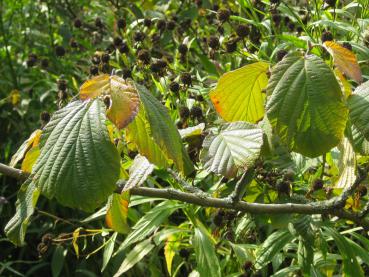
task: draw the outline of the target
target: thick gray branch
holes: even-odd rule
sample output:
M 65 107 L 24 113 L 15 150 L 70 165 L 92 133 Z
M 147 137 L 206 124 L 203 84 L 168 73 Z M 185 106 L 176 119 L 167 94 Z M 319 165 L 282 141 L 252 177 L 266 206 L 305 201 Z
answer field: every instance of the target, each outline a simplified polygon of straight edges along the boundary
M 314 214 L 319 214 L 334 215 L 342 219 L 350 220 L 363 227 L 369 230 L 369 221 L 363 218 L 358 214 L 353 214 L 341 209 L 338 209 L 334 201 L 323 201 L 304 204 L 296 203 L 272 204 L 250 203 L 243 201 L 233 202 L 226 198 L 215 198 L 210 196 L 203 192 L 199 193 L 190 193 L 177 190 L 171 188 L 163 189 L 139 187 L 130 189 L 132 195 L 138 195 L 150 197 L 157 197 L 167 199 L 177 200 L 188 203 L 206 207 L 226 208 L 255 214 L 260 213 L 280 214 L 281 213 Z M 23 180 L 29 175 L 22 171 L 0 163 L 0 173 L 22 180 Z M 341 202 L 343 200 L 339 198 Z

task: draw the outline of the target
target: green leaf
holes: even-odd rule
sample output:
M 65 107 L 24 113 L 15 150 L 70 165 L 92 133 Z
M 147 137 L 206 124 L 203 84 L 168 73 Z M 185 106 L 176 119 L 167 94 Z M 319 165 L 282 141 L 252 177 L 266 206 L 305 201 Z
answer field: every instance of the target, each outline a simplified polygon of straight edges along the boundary
M 34 183 L 47 198 L 55 198 L 63 205 L 88 211 L 92 211 L 106 201 L 108 197 L 115 189 L 120 170 L 120 158 L 116 149 L 110 140 L 105 123 L 106 121 L 104 104 L 99 100 L 85 102 L 77 101 L 71 103 L 64 108 L 56 112 L 45 128 L 40 141 L 41 153 L 32 171 Z
M 151 128 L 146 116 L 145 110 L 142 104 L 141 105 L 138 114 L 132 123 L 127 126 L 126 131 L 126 138 L 128 143 L 133 143 L 137 148 L 139 153 L 144 156 L 152 163 L 159 167 L 164 168 L 169 167 L 170 163 L 162 149 L 159 146 L 154 140 L 151 133 Z
M 118 270 L 114 275 L 114 277 L 116 277 L 120 276 L 131 268 L 145 257 L 155 246 L 155 245 L 151 243 L 151 239 L 146 239 L 148 240 L 143 241 L 138 244 L 129 252 Z
M 118 234 L 119 233 L 115 232 L 114 233 L 109 239 L 104 248 L 103 257 L 103 261 L 101 271 L 102 272 L 104 271 L 106 267 L 109 262 L 114 250 L 115 242 L 116 238 Z
M 57 277 L 59 276 L 61 272 L 63 267 L 66 254 L 66 252 L 62 246 L 60 245 L 58 245 L 54 251 L 52 258 L 51 264 L 52 274 L 53 277 Z
M 214 245 L 208 236 L 202 232 L 200 228 L 195 228 L 194 230 L 193 243 L 195 251 L 197 264 L 197 269 L 199 272 L 201 277 L 204 276 L 213 276 L 211 277 L 221 276 L 220 264 L 218 258 L 216 254 Z
M 39 190 L 32 181 L 30 177 L 23 183 L 18 192 L 16 204 L 16 212 L 14 216 L 10 220 L 4 228 L 4 232 L 11 242 L 19 246 L 24 244 L 24 239 L 27 227 L 31 217 L 34 212 L 35 207 L 37 203 L 40 192 Z
M 347 277 L 348 276 L 355 276 L 361 277 L 359 276 L 364 276 L 363 272 L 360 267 L 357 260 L 356 255 L 357 254 L 352 247 L 352 246 L 346 238 L 342 235 L 332 228 L 328 227 L 324 227 L 325 232 L 334 239 L 335 242 L 338 248 L 343 260 L 343 270 Z
M 269 66 L 266 62 L 258 62 L 256 63 L 250 64 L 236 70 L 224 74 L 220 79 L 215 90 L 211 91 L 210 96 L 211 100 L 220 116 L 227 121 L 247 121 L 253 123 L 258 122 L 264 115 L 264 107 L 265 95 L 262 91 L 266 87 L 268 82 L 267 73 Z
M 146 115 L 152 131 L 152 135 L 155 141 L 168 157 L 173 160 L 178 169 L 185 175 L 191 174 L 194 170 L 193 165 L 186 151 L 184 150 L 179 132 L 172 121 L 166 109 L 145 87 L 136 84 L 138 90 L 145 109 Z
M 236 176 L 239 170 L 245 170 L 259 155 L 263 140 L 263 135 L 262 130 L 255 125 L 244 122 L 232 122 L 224 125 L 218 135 L 211 134 L 204 139 L 203 146 L 203 152 L 201 156 L 205 168 L 210 171 L 224 176 L 228 178 L 231 178 Z
M 284 246 L 291 241 L 295 237 L 287 230 L 278 230 L 270 235 L 264 242 L 261 246 L 257 251 L 256 256 L 257 254 L 256 261 L 255 268 L 259 269 L 263 267 L 272 260 L 273 257 L 280 251 L 281 251 Z
M 169 215 L 182 206 L 182 204 L 177 204 L 176 202 L 167 200 L 163 202 L 156 206 L 144 215 L 132 228 L 133 231 L 127 236 L 114 255 L 114 256 L 118 254 L 129 246 L 143 239 L 155 231 L 169 216 Z
M 294 151 L 309 157 L 316 157 L 325 153 L 338 144 L 342 139 L 347 119 L 347 110 L 343 101 L 343 97 L 341 89 L 335 76 L 332 71 L 323 60 L 316 56 L 310 55 L 303 57 L 296 53 L 292 53 L 286 57 L 273 68 L 272 74 L 267 88 L 268 98 L 266 110 L 268 118 L 273 128 L 285 144 Z
M 128 212 L 128 208 L 130 196 L 129 192 L 123 192 L 122 194 L 114 193 L 110 196 L 107 206 L 106 219 L 105 217 L 107 226 L 115 231 L 123 234 L 127 234 L 130 230 L 130 228 L 127 222 Z
M 133 163 L 130 168 L 129 171 L 129 178 L 123 189 L 123 191 L 125 191 L 130 189 L 134 187 L 137 187 L 143 184 L 148 177 L 152 172 L 154 168 L 153 164 L 150 163 L 144 156 L 138 155 L 137 155 L 134 159 Z
M 353 93 L 349 96 L 348 100 L 348 107 L 349 107 L 351 123 L 360 131 L 367 140 L 369 140 L 369 80 L 356 88 Z

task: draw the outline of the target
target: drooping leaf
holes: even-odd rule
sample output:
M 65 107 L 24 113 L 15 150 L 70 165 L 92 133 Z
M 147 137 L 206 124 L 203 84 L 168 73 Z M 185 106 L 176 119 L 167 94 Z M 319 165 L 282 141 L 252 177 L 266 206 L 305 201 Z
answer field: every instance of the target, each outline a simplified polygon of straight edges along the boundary
M 109 238 L 107 243 L 106 244 L 104 248 L 103 257 L 103 261 L 101 271 L 102 272 L 104 271 L 109 262 L 114 250 L 115 242 L 116 238 L 118 234 L 117 232 L 113 232 L 115 233 Z
M 262 91 L 268 85 L 267 71 L 269 66 L 266 62 L 258 62 L 256 63 L 250 64 L 236 70 L 226 73 L 222 75 L 215 90 L 210 93 L 210 97 L 219 115 L 226 121 L 247 121 L 253 123 L 255 123 L 264 117 L 264 105 L 265 95 Z
M 123 191 L 126 191 L 134 187 L 137 187 L 143 184 L 149 175 L 150 175 L 154 168 L 153 164 L 150 163 L 144 156 L 138 155 L 137 155 L 134 160 L 129 170 L 130 175 L 128 180 L 123 189 Z
M 141 240 L 156 230 L 160 224 L 161 224 L 167 219 L 169 215 L 182 206 L 182 204 L 177 204 L 176 202 L 167 200 L 163 202 L 156 206 L 144 215 L 132 228 L 133 231 L 130 233 L 128 235 L 120 246 L 116 253 L 113 255 L 116 255 L 125 249 L 129 246 Z
M 288 147 L 294 151 L 309 157 L 316 157 L 325 153 L 338 144 L 342 139 L 347 119 L 347 110 L 345 105 L 340 87 L 332 71 L 323 60 L 316 56 L 310 55 L 303 57 L 296 53 L 292 53 L 287 56 L 273 68 L 272 74 L 267 88 L 267 92 L 269 97 L 266 108 L 268 118 L 273 128 L 281 139 Z
M 19 161 L 23 159 L 25 156 L 28 150 L 35 145 L 35 146 L 38 145 L 42 132 L 40 129 L 38 129 L 34 131 L 27 140 L 23 142 L 23 143 L 19 148 L 15 154 L 13 155 L 9 164 L 11 167 L 15 167 Z
M 98 207 L 107 200 L 108 196 L 114 191 L 116 182 L 119 176 L 120 168 L 120 157 L 109 137 L 105 123 L 106 119 L 103 105 L 100 100 L 83 102 L 77 101 L 71 103 L 64 108 L 56 112 L 44 129 L 40 143 L 41 153 L 32 171 L 35 184 L 46 197 L 51 198 L 55 197 L 60 203 L 66 206 L 90 211 Z
M 351 123 L 358 129 L 367 140 L 369 140 L 369 80 L 359 86 L 355 89 L 353 94 L 348 98 L 348 107 L 349 107 Z
M 159 167 L 163 168 L 167 168 L 171 163 L 166 156 L 166 155 L 156 142 L 152 138 L 150 125 L 146 118 L 145 110 L 142 104 L 141 105 L 140 110 L 134 121 L 127 126 L 126 131 L 126 139 L 128 143 L 134 144 L 137 148 L 139 153 L 144 156 L 152 163 Z
M 150 124 L 152 135 L 155 141 L 159 146 L 174 163 L 181 172 L 186 176 L 190 174 L 194 171 L 193 165 L 186 151 L 184 150 L 179 132 L 172 121 L 165 107 L 143 86 L 136 84 L 137 89 L 139 93 L 144 107 L 147 119 Z
M 16 213 L 5 226 L 4 231 L 9 240 L 13 243 L 19 246 L 24 244 L 24 239 L 28 224 L 32 215 L 34 212 L 40 193 L 39 189 L 35 185 L 29 177 L 21 186 L 17 196 L 16 207 Z
M 64 263 L 65 257 L 67 252 L 65 250 L 61 245 L 58 245 L 54 251 L 52 258 L 51 264 L 52 274 L 53 277 L 57 277 L 60 276 Z
M 126 127 L 134 118 L 138 114 L 140 100 L 138 92 L 133 84 L 117 76 L 104 74 L 95 77 L 85 82 L 80 88 L 80 99 L 83 100 L 94 98 L 103 95 L 109 95 L 111 99 L 111 102 L 107 111 L 107 117 L 120 129 Z
M 278 230 L 270 235 L 264 242 L 260 247 L 257 252 L 257 255 L 255 267 L 259 269 L 266 265 L 267 263 L 271 261 L 274 256 L 280 251 L 281 251 L 284 246 L 294 238 L 294 236 L 287 230 Z
M 358 83 L 362 83 L 362 75 L 361 70 L 357 61 L 356 55 L 353 52 L 337 43 L 332 41 L 326 41 L 323 45 L 332 56 L 335 64 L 337 68 L 350 77 Z
M 150 239 L 148 239 L 143 241 L 138 244 L 129 252 L 118 270 L 114 275 L 114 277 L 122 276 L 122 274 L 123 274 L 144 258 L 155 246 L 156 245 L 152 244 Z
M 258 157 L 263 140 L 263 135 L 262 130 L 255 125 L 244 122 L 232 122 L 224 125 L 218 135 L 211 134 L 204 139 L 203 147 L 202 160 L 206 169 L 217 174 L 221 174 L 226 177 L 229 178 L 235 177 L 239 170 L 245 170 Z
M 339 166 L 339 178 L 336 183 L 334 187 L 341 188 L 345 188 L 351 185 L 355 182 L 356 176 L 355 172 L 356 166 L 356 156 L 353 148 L 349 140 L 345 137 L 339 145 L 338 148 L 340 151 L 340 158 L 338 168 Z
M 176 250 L 178 250 L 179 245 L 179 241 L 177 236 L 174 234 L 173 234 L 169 236 L 165 243 L 164 249 L 164 253 L 167 269 L 170 277 L 172 274 L 172 266 L 174 255 L 175 257 Z
M 214 245 L 207 235 L 202 232 L 200 228 L 195 228 L 193 238 L 193 245 L 195 250 L 197 265 L 197 270 L 200 274 L 200 276 L 215 276 L 213 277 L 221 276 L 220 264 L 218 258 L 216 254 Z
M 342 235 L 338 232 L 332 228 L 328 227 L 324 227 L 325 232 L 334 239 L 335 242 L 337 246 L 342 257 L 343 265 L 343 270 L 346 276 L 364 276 L 364 274 L 361 268 L 358 263 L 354 250 L 350 244 L 347 240 L 344 235 Z
M 117 232 L 124 234 L 128 233 L 131 230 L 127 222 L 128 212 L 128 208 L 130 196 L 129 192 L 125 192 L 121 194 L 113 193 L 110 197 L 107 206 L 107 211 L 105 219 L 107 226 Z

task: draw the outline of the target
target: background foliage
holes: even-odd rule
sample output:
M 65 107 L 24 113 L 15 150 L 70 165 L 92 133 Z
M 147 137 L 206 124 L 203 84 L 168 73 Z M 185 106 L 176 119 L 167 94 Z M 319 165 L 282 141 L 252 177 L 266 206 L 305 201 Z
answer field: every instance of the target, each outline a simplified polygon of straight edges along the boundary
M 148 1 L 0 0 L 0 73 L 0 160 L 29 172 L 33 170 L 42 177 L 40 191 L 27 182 L 22 185 L 17 198 L 38 200 L 37 207 L 29 206 L 26 215 L 29 224 L 23 247 L 15 247 L 10 240 L 19 244 L 26 225 L 16 225 L 12 236 L 1 234 L 0 272 L 1 276 L 108 276 L 124 274 L 128 276 L 307 276 L 364 276 L 369 274 L 369 241 L 363 228 L 348 221 L 326 215 L 252 214 L 230 210 L 200 207 L 178 201 L 112 193 L 103 209 L 97 210 L 111 193 L 118 178 L 149 187 L 184 189 L 177 175 L 163 169 L 173 164 L 178 171 L 190 176 L 187 181 L 215 197 L 225 197 L 234 190 L 240 174 L 253 163 L 255 177 L 246 188 L 245 202 L 278 203 L 325 200 L 340 194 L 343 188 L 355 180 L 357 165 L 364 169 L 368 167 L 367 83 L 357 86 L 368 79 L 369 41 L 369 3 L 365 1 L 175 1 Z M 113 108 L 105 114 L 106 96 L 87 102 L 76 101 L 66 107 L 67 103 L 78 98 L 80 86 L 92 76 L 112 72 L 118 76 L 134 80 L 138 92 L 127 111 L 128 119 Z M 15 212 L 15 204 L 20 184 L 12 178 L 1 176 L 0 214 L 2 230 Z M 51 156 L 55 164 L 63 164 L 65 153 L 70 153 L 68 164 L 84 165 L 88 175 L 78 174 L 66 168 L 63 182 L 47 161 Z M 366 179 L 346 202 L 346 209 L 355 212 L 363 208 L 367 200 Z M 82 138 L 82 146 L 104 142 L 100 149 L 64 148 L 68 139 L 73 141 L 78 131 L 87 129 L 89 136 Z M 70 185 L 86 182 L 92 186 L 63 187 L 52 201 L 54 189 L 67 180 Z M 89 190 L 91 199 L 87 206 L 76 192 Z M 121 157 L 102 155 L 112 147 L 113 141 Z M 106 116 L 116 125 L 129 126 L 119 133 L 110 122 L 105 126 Z M 94 211 L 89 213 L 67 207 L 75 207 Z M 51 123 L 40 133 L 55 111 Z M 223 120 L 248 122 L 233 122 L 222 126 Z M 110 179 L 100 177 L 98 171 L 104 172 Z M 47 137 L 50 142 L 39 153 Z M 302 91 L 299 95 L 291 94 L 292 89 Z M 114 104 L 114 87 L 110 97 Z M 269 119 L 261 121 L 266 113 Z M 31 168 L 39 154 L 36 166 Z M 241 151 L 247 145 L 248 152 Z

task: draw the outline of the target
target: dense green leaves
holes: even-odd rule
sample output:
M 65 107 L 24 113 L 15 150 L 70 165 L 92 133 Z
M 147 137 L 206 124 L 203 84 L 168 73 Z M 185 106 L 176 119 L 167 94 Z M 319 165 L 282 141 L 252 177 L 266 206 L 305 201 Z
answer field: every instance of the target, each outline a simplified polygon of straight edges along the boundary
M 134 247 L 131 252 L 128 253 L 125 259 L 121 265 L 117 273 L 114 274 L 114 277 L 116 277 L 120 276 L 131 268 L 137 263 L 141 260 L 154 248 L 154 244 L 151 243 L 151 239 L 148 239 L 141 242 Z
M 90 211 L 98 207 L 106 201 L 108 197 L 115 189 L 115 183 L 119 177 L 120 165 L 118 153 L 110 140 L 105 124 L 106 120 L 104 106 L 100 100 L 86 102 L 76 101 L 56 112 L 49 123 L 45 128 L 41 140 L 41 153 L 33 169 L 33 179 L 37 188 L 48 198 L 55 198 L 62 204 L 66 206 Z
M 208 170 L 225 176 L 229 178 L 235 177 L 237 173 L 240 169 L 245 169 L 258 157 L 262 143 L 263 137 L 262 130 L 256 126 L 245 122 L 233 122 L 235 123 L 230 123 L 223 126 L 218 135 L 211 134 L 205 139 L 203 144 L 204 150 L 202 157 L 204 163 L 204 167 Z
M 323 60 L 318 57 L 313 55 L 303 56 L 294 53 L 287 56 L 273 68 L 272 75 L 267 88 L 267 92 L 269 96 L 267 103 L 267 115 L 270 122 L 276 132 L 285 144 L 286 144 L 293 150 L 309 157 L 316 157 L 328 151 L 339 143 L 342 138 L 347 119 L 347 112 L 340 87 L 332 71 Z

